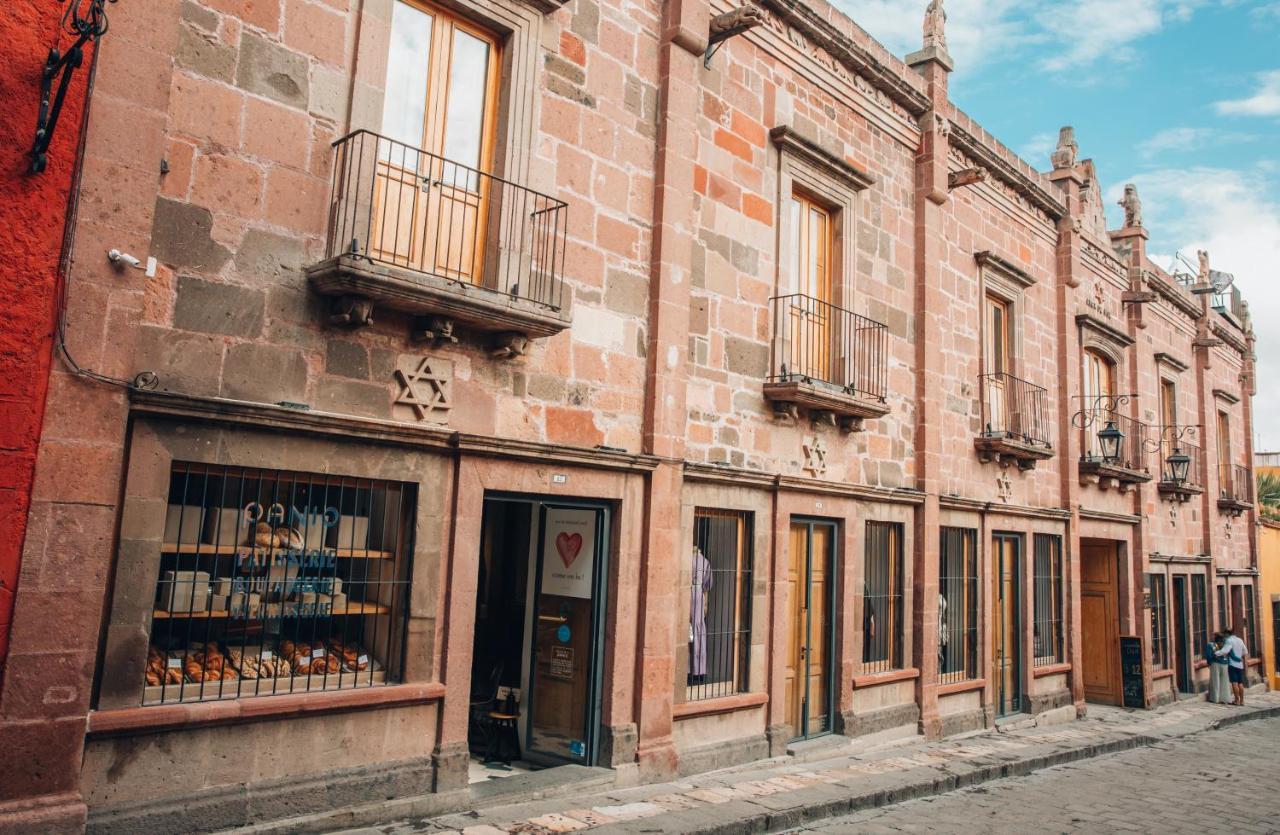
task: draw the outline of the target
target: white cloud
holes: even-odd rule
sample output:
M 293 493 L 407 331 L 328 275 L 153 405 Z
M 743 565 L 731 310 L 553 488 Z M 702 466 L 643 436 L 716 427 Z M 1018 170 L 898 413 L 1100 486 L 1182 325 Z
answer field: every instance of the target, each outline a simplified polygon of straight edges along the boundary
M 946 0 L 948 44 L 960 74 L 991 60 L 1028 60 L 1024 53 L 1034 53 L 1041 69 L 1061 73 L 1102 62 L 1110 66 L 1135 58 L 1133 43 L 1159 31 L 1167 23 L 1188 21 L 1198 7 L 1212 0 L 1043 0 L 1031 3 L 1008 0 Z M 925 0 L 831 0 L 842 11 L 899 56 L 920 48 Z
M 1250 143 L 1259 140 L 1260 136 L 1250 133 L 1225 131 L 1213 128 L 1174 127 L 1159 131 L 1149 138 L 1138 144 L 1137 149 L 1144 157 L 1154 157 L 1164 153 L 1190 152 L 1232 144 Z
M 1057 146 L 1058 134 L 1054 132 L 1042 132 L 1034 135 L 1018 148 L 1017 152 L 1020 157 L 1038 168 L 1044 168 L 1050 156 Z
M 1217 111 L 1224 115 L 1261 116 L 1280 116 L 1280 69 L 1258 74 L 1258 88 L 1253 94 L 1245 98 L 1220 101 L 1215 104 Z
M 1280 326 L 1280 283 L 1275 280 L 1280 261 L 1280 203 L 1272 197 L 1275 181 L 1262 172 L 1198 167 L 1186 169 L 1165 169 L 1135 175 L 1126 181 L 1136 183 L 1143 202 L 1145 223 L 1159 252 L 1177 250 L 1185 255 L 1207 248 L 1215 268 L 1234 273 L 1242 293 L 1249 303 L 1257 334 L 1258 390 L 1253 407 L 1258 448 L 1280 448 Z M 1118 183 L 1108 191 L 1108 204 L 1118 200 L 1124 185 Z

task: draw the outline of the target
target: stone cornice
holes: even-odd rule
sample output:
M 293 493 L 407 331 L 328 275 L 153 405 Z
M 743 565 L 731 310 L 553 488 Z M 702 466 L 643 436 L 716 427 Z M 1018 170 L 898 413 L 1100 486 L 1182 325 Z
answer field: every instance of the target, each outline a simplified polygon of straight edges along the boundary
M 659 458 L 599 449 L 586 449 L 546 443 L 503 439 L 464 433 L 438 427 L 430 427 L 238 400 L 163 392 L 132 391 L 130 397 L 131 414 L 151 417 L 186 420 L 252 429 L 293 432 L 324 437 L 505 458 L 627 472 L 650 472 L 658 466 Z
M 1163 563 L 1182 563 L 1209 564 L 1211 561 L 1211 557 L 1205 554 L 1197 555 L 1177 555 L 1161 554 L 1157 552 L 1148 554 L 1149 561 Z
M 850 71 L 859 76 L 915 116 L 923 115 L 931 106 L 927 96 L 903 78 L 901 73 L 840 31 L 800 0 L 761 0 L 761 4 L 826 52 Z
M 1036 283 L 1037 279 L 1008 260 L 990 251 L 985 250 L 975 253 L 975 259 L 980 266 L 991 269 L 1025 288 L 1032 286 Z
M 1240 397 L 1236 394 L 1220 388 L 1214 388 L 1212 391 L 1214 397 L 1225 401 L 1232 405 L 1240 403 Z
M 1145 278 L 1147 285 L 1159 295 L 1168 301 L 1192 319 L 1197 320 L 1202 317 L 1203 311 L 1182 289 L 1179 285 L 1153 272 L 1146 271 Z
M 1233 329 L 1225 326 L 1218 322 L 1211 322 L 1210 329 L 1212 333 L 1228 345 L 1243 355 L 1247 353 L 1248 349 L 1247 346 L 1237 333 L 1233 332 Z
M 1241 576 L 1258 576 L 1259 572 L 1258 568 L 1239 568 L 1215 567 L 1215 573 L 1220 576 L 1228 577 Z
M 1135 526 L 1141 524 L 1142 519 L 1139 515 L 1117 513 L 1080 507 L 1079 516 L 1083 520 L 1110 522 Z
M 973 159 L 1022 197 L 1056 221 L 1066 214 L 1066 207 L 1040 183 L 1020 171 L 997 151 L 957 124 L 952 123 L 950 143 Z
M 988 501 L 948 495 L 939 497 L 939 507 L 951 510 L 965 510 L 1014 516 L 1048 519 L 1063 521 L 1071 519 L 1070 511 L 1059 508 L 1041 508 L 1011 504 L 995 501 Z
M 838 154 L 815 141 L 801 134 L 791 127 L 783 125 L 770 129 L 770 139 L 779 149 L 795 155 L 809 165 L 842 182 L 856 191 L 866 190 L 877 181 L 873 176 L 846 161 Z
M 783 489 L 883 502 L 918 505 L 924 502 L 924 493 L 910 488 L 884 488 L 827 481 L 816 479 L 767 473 L 728 466 L 691 462 L 684 462 L 684 476 L 686 481 L 775 490 Z
M 1080 312 L 1075 318 L 1078 326 L 1090 329 L 1122 347 L 1128 347 L 1133 345 L 1135 340 L 1123 331 L 1090 314 Z
M 1166 352 L 1157 352 L 1154 356 L 1157 363 L 1161 364 L 1180 372 L 1188 370 L 1189 364 L 1181 360 Z

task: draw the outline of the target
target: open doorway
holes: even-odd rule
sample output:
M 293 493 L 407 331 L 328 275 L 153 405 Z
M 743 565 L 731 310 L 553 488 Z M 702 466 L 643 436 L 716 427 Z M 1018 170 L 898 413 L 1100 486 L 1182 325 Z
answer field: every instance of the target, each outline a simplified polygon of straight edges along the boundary
M 601 713 L 601 668 L 609 510 L 604 505 L 525 497 L 490 496 L 485 499 L 478 569 L 471 697 L 468 738 L 472 757 L 472 783 L 561 764 L 595 765 Z

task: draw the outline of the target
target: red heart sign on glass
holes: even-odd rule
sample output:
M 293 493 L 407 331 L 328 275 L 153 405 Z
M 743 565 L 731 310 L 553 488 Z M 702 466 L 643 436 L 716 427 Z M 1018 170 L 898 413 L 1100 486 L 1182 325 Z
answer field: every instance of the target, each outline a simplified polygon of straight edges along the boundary
M 569 534 L 562 532 L 556 536 L 555 544 L 565 568 L 569 568 L 577 558 L 582 547 L 583 541 L 582 535 L 578 533 Z

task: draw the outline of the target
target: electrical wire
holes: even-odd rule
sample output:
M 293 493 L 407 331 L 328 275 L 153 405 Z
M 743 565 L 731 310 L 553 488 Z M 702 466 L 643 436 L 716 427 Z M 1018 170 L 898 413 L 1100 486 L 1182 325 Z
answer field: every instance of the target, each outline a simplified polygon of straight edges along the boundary
M 144 391 L 156 389 L 160 379 L 152 371 L 142 371 L 131 380 L 113 377 L 83 367 L 75 360 L 66 342 L 68 301 L 71 269 L 74 259 L 75 236 L 79 217 L 78 213 L 83 181 L 83 170 L 90 110 L 98 63 L 99 50 L 95 47 L 90 66 L 84 100 L 74 165 L 73 182 L 69 196 L 57 277 L 57 292 L 55 298 L 55 347 L 68 367 L 77 375 L 102 383 L 132 390 Z M 77 28 L 85 25 L 78 13 L 79 0 L 75 0 L 63 13 L 62 28 L 72 35 L 80 34 Z M 100 12 L 100 23 L 96 24 L 99 37 L 107 32 L 108 26 L 105 12 Z M 90 0 L 101 8 L 102 0 Z M 69 15 L 73 21 L 68 24 Z

